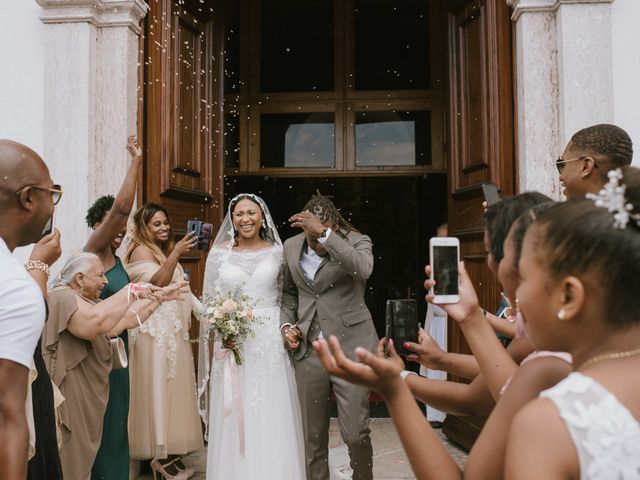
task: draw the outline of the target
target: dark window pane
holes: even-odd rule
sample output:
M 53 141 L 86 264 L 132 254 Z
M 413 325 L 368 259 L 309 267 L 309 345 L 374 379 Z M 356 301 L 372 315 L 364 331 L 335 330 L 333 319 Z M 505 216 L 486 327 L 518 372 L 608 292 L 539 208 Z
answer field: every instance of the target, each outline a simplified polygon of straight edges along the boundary
M 431 125 L 430 112 L 356 112 L 356 165 L 360 167 L 373 166 L 390 166 L 431 165 Z
M 224 85 L 225 93 L 235 93 L 239 92 L 240 80 L 240 74 L 239 70 L 240 66 L 240 2 L 237 0 L 230 0 L 225 3 L 225 27 L 224 50 Z
M 264 0 L 261 4 L 261 92 L 326 91 L 333 91 L 334 85 L 333 0 Z
M 325 167 L 330 168 L 335 166 L 335 126 L 334 113 L 322 113 L 268 114 L 261 115 L 260 126 L 261 130 L 260 139 L 261 168 L 286 167 Z
M 240 137 L 239 116 L 236 111 L 230 111 L 225 113 L 224 118 L 224 150 L 225 164 L 227 168 L 239 168 Z
M 383 90 L 428 89 L 430 85 L 429 78 L 429 25 L 427 0 L 355 0 L 355 90 Z

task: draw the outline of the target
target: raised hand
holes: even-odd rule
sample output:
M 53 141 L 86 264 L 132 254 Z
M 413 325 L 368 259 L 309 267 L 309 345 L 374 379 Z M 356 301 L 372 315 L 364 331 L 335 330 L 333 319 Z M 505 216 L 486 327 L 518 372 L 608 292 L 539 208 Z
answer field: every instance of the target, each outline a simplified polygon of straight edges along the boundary
M 464 266 L 464 262 L 460 262 L 458 267 L 459 277 L 459 292 L 460 302 L 452 304 L 438 304 L 448 315 L 459 323 L 463 323 L 473 315 L 480 311 L 480 308 L 476 292 Z M 425 297 L 429 303 L 433 303 L 433 295 L 431 291 L 436 282 L 428 277 L 424 284 L 424 288 L 429 291 Z M 425 268 L 425 272 L 429 277 L 431 273 L 431 268 L 428 264 Z
M 302 228 L 306 234 L 316 240 L 326 229 L 318 217 L 309 211 L 303 211 L 293 215 L 289 218 L 289 222 L 291 222 L 291 227 Z
M 133 159 L 141 159 L 143 154 L 142 150 L 139 146 L 135 134 L 128 137 L 127 145 L 127 149 Z
M 198 239 L 193 232 L 190 231 L 180 240 L 174 245 L 174 250 L 178 256 L 180 256 L 197 245 Z
M 383 397 L 388 398 L 402 383 L 400 375 L 402 368 L 396 359 L 397 355 L 391 342 L 389 349 L 390 359 L 381 358 L 361 347 L 356 348 L 355 353 L 360 362 L 355 362 L 347 358 L 343 351 L 337 338 L 331 335 L 328 343 L 323 339 L 317 340 L 313 343 L 313 347 L 318 355 L 323 366 L 329 374 L 342 378 L 353 383 L 365 386 L 380 393 Z
M 286 326 L 282 328 L 281 333 L 283 338 L 283 342 L 286 349 L 290 351 L 294 351 L 298 349 L 300 345 L 299 341 L 303 338 L 300 329 L 296 326 Z
M 402 346 L 414 353 L 407 356 L 408 360 L 420 363 L 423 366 L 434 370 L 438 370 L 442 358 L 445 353 L 438 345 L 435 341 L 424 329 L 420 328 L 418 337 L 419 343 L 408 342 Z
M 60 233 L 58 229 L 54 229 L 54 231 L 48 235 L 44 236 L 39 242 L 35 244 L 30 257 L 31 260 L 41 261 L 50 266 L 59 258 L 62 252 L 60 241 Z

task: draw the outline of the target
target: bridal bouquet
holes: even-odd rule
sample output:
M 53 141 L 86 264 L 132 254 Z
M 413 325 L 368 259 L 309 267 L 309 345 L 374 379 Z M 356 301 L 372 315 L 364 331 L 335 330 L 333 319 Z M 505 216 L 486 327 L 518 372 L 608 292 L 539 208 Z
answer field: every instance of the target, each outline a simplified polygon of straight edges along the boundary
M 253 334 L 252 325 L 254 319 L 252 306 L 249 302 L 249 297 L 243 292 L 241 288 L 237 288 L 224 294 L 219 287 L 215 287 L 215 297 L 204 297 L 202 302 L 203 306 L 200 317 L 204 319 L 209 330 L 214 330 L 220 337 L 223 343 L 234 342 L 235 346 L 232 350 L 237 366 L 243 365 L 242 348 L 245 339 Z

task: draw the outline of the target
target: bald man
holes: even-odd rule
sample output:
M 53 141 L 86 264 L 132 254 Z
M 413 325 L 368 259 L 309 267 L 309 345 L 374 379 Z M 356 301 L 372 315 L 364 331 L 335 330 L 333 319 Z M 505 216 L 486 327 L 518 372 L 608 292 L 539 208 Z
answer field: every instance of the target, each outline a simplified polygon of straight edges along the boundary
M 28 432 L 25 409 L 29 370 L 35 349 L 45 322 L 45 306 L 43 296 L 36 282 L 11 254 L 16 247 L 37 243 L 42 238 L 44 227 L 53 216 L 54 206 L 61 194 L 61 189 L 53 184 L 48 169 L 41 158 L 32 150 L 21 144 L 8 140 L 0 140 L 0 479 L 25 479 L 27 470 Z M 29 268 L 48 270 L 42 261 L 29 263 Z

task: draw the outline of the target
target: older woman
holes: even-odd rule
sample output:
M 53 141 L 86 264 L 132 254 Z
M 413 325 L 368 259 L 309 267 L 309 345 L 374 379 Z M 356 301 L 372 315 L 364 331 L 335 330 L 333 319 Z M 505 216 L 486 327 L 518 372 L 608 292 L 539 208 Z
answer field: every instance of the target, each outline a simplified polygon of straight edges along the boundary
M 185 468 L 180 459 L 183 454 L 203 449 L 203 438 L 197 404 L 195 369 L 189 337 L 189 329 L 193 298 L 190 294 L 183 301 L 167 302 L 142 326 L 130 331 L 130 364 L 131 396 L 129 428 L 131 458 L 152 459 L 151 467 L 164 478 L 189 478 L 194 470 Z M 197 239 L 191 232 L 175 244 L 166 209 L 158 205 L 148 204 L 139 208 L 134 217 L 134 226 L 125 259 L 125 267 L 132 281 L 147 282 L 161 287 L 182 281 L 184 273 L 178 262 L 181 255 L 195 246 Z
M 71 257 L 66 263 L 49 294 L 49 319 L 43 332 L 42 349 L 47 371 L 66 399 L 60 407 L 62 446 L 60 454 L 64 478 L 83 480 L 90 478 L 91 470 L 100 442 L 104 415 L 109 393 L 109 376 L 112 366 L 112 352 L 109 339 L 147 319 L 164 301 L 179 298 L 180 290 L 185 284 L 178 284 L 165 289 L 142 289 L 138 296 L 140 300 L 131 299 L 134 289 L 127 288 L 98 304 L 100 295 L 107 282 L 103 266 L 98 257 L 91 253 L 82 253 Z

